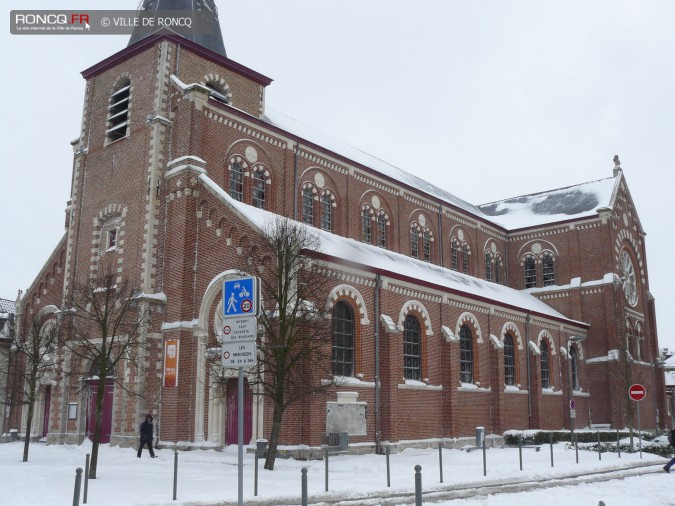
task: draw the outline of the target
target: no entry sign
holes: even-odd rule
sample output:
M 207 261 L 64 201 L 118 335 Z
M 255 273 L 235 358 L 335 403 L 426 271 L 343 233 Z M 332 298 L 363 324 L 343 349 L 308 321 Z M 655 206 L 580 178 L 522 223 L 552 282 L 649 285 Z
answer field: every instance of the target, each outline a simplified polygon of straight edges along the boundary
M 640 384 L 632 384 L 629 389 L 629 397 L 635 401 L 639 401 L 643 400 L 646 396 L 646 390 L 644 386 Z

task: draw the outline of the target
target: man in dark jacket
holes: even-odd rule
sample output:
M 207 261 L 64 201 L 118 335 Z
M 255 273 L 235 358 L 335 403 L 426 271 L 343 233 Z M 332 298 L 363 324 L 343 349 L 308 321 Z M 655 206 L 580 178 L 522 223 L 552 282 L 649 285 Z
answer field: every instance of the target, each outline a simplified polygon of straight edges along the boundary
M 145 420 L 140 426 L 140 444 L 138 449 L 137 456 L 139 459 L 141 456 L 142 450 L 145 444 L 147 444 L 151 457 L 155 459 L 155 456 L 152 445 L 153 441 L 153 434 L 154 430 L 153 425 L 153 418 L 151 414 L 148 414 L 145 419 Z
M 668 440 L 670 444 L 674 449 L 675 447 L 675 428 L 668 433 Z M 663 468 L 664 470 L 669 473 L 672 466 L 675 465 L 675 458 L 674 456 Z

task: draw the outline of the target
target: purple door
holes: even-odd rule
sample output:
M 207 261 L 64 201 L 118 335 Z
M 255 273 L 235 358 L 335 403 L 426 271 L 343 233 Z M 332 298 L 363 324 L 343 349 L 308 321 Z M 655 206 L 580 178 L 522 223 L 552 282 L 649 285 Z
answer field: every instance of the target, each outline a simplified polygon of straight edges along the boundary
M 238 379 L 230 379 L 227 384 L 226 405 L 227 410 L 226 429 L 226 433 L 225 437 L 227 445 L 234 444 L 238 444 Z M 251 440 L 252 436 L 252 394 L 247 380 L 244 378 L 244 444 L 248 444 Z
M 102 409 L 102 415 L 101 436 L 100 443 L 109 443 L 110 441 L 112 415 L 113 395 L 113 382 L 108 382 L 104 388 L 104 397 Z M 95 427 L 96 399 L 98 385 L 98 381 L 90 381 L 89 384 L 90 389 L 89 394 L 88 408 L 86 430 L 87 437 L 93 440 L 93 435 Z
M 44 405 L 43 423 L 42 438 L 46 438 L 48 433 L 49 423 L 50 406 L 51 400 L 51 386 L 46 386 L 45 390 Z

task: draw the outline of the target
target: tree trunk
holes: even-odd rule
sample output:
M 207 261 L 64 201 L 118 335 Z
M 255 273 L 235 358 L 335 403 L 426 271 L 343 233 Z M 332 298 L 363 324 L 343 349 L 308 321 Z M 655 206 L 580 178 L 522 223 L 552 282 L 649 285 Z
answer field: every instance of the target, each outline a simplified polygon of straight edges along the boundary
M 37 387 L 37 375 L 33 372 L 29 378 L 29 388 L 27 422 L 25 436 L 23 455 L 23 463 L 28 461 L 29 448 L 32 428 L 32 424 L 34 413 L 34 409 Z
M 283 414 L 284 411 L 282 403 L 275 403 L 271 433 L 264 468 L 273 471 L 277 452 L 278 441 L 280 433 Z
M 34 395 L 28 405 L 28 409 L 26 429 L 25 436 L 23 454 L 23 463 L 28 461 L 29 448 L 31 435 L 33 414 L 34 414 Z
M 96 479 L 97 464 L 98 458 L 98 452 L 100 444 L 102 421 L 102 412 L 105 387 L 105 380 L 100 378 L 97 387 L 96 405 L 95 408 L 95 424 L 92 445 L 92 451 L 89 472 L 89 479 Z

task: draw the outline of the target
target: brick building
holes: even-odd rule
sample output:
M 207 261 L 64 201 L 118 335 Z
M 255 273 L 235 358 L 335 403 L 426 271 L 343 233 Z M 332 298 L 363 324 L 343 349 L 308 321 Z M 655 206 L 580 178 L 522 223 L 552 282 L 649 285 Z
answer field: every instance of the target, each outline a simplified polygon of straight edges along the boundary
M 601 424 L 619 429 L 628 426 L 627 384 L 640 381 L 652 392 L 643 403 L 641 426 L 646 429 L 666 426 L 664 376 L 657 366 L 658 347 L 653 298 L 649 291 L 644 232 L 617 157 L 607 179 L 483 205 L 470 204 L 428 182 L 316 132 L 265 106 L 265 90 L 272 79 L 227 58 L 219 29 L 210 37 L 171 33 L 135 34 L 126 48 L 82 72 L 86 85 L 81 132 L 75 142 L 71 196 L 66 209 L 66 234 L 23 297 L 17 312 L 24 323 L 46 307 L 59 308 L 74 285 L 109 267 L 141 287 L 141 303 L 152 309 L 155 324 L 144 334 L 144 368 L 130 372 L 119 366 L 128 388 L 146 392 L 138 398 L 111 384 L 103 414 L 109 429 L 105 438 L 115 444 L 135 443 L 138 423 L 146 411 L 155 414 L 161 442 L 185 441 L 194 447 L 232 444 L 235 382 L 215 383 L 207 365 L 207 350 L 219 347 L 222 282 L 238 272 L 265 276 L 250 260 L 266 222 L 279 215 L 313 226 L 323 246 L 314 256 L 333 283 L 322 301 L 342 328 L 333 345 L 343 358 L 333 378 L 308 377 L 308 381 L 338 381 L 323 394 L 296 403 L 285 417 L 280 444 L 318 444 L 327 424 L 327 402 L 366 406 L 363 431 L 350 434 L 351 441 L 369 444 L 473 435 L 475 426 L 485 426 L 489 433 L 528 428 L 557 429 L 570 426 L 570 399 L 575 401 L 576 428 Z M 52 443 L 83 441 L 89 429 L 90 378 L 72 379 L 56 371 L 52 383 L 43 387 L 44 425 L 34 429 Z M 261 396 L 246 395 L 246 438 L 268 437 L 271 408 Z M 178 345 L 177 383 L 172 386 L 163 381 L 166 343 Z

